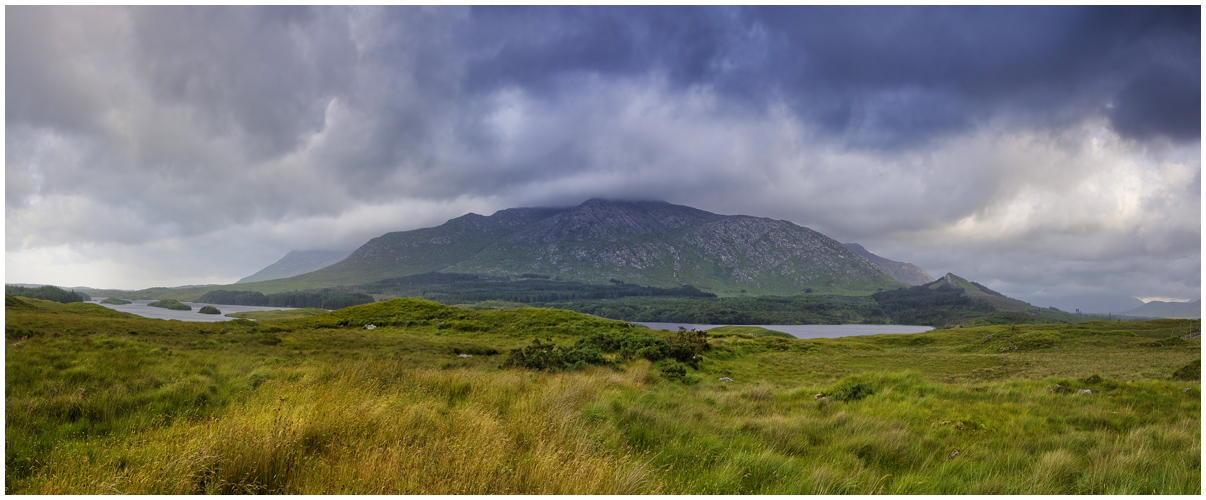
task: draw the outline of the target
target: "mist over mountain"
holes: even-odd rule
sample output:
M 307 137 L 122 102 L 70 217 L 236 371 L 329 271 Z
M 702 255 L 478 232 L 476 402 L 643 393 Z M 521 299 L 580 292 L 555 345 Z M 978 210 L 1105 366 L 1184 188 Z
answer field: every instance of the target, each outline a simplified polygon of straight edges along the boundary
M 249 276 L 240 279 L 235 283 L 248 283 L 286 278 L 318 270 L 336 263 L 347 257 L 352 252 L 346 251 L 310 250 L 308 251 L 292 251 L 273 264 Z
M 890 276 L 897 280 L 914 286 L 928 283 L 934 281 L 933 277 L 919 267 L 914 264 L 890 260 L 872 253 L 857 243 L 845 243 L 845 247 L 855 253 L 867 259 Z
M 720 215 L 685 206 L 656 201 L 624 201 L 592 199 L 572 208 L 518 208 L 503 210 L 489 216 L 466 214 L 436 227 L 385 234 L 366 243 L 341 262 L 292 279 L 307 286 L 349 285 L 429 272 L 467 273 L 495 276 L 541 275 L 590 283 L 622 282 L 663 287 L 690 285 L 718 294 L 793 294 L 805 292 L 865 292 L 905 286 L 875 264 L 823 234 L 787 221 L 739 215 Z

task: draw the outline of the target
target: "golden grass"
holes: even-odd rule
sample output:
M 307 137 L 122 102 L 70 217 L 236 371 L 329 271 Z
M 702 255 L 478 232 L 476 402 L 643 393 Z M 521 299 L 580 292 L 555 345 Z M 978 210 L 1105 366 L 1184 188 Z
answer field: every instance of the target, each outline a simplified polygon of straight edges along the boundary
M 179 494 L 202 493 L 396 494 L 610 494 L 657 493 L 663 488 L 654 479 L 647 460 L 631 452 L 623 453 L 578 417 L 586 405 L 607 390 L 640 390 L 648 368 L 618 372 L 600 369 L 552 376 L 513 371 L 491 373 L 392 366 L 381 363 L 352 362 L 330 368 L 340 375 L 321 383 L 272 381 L 264 384 L 251 399 L 235 404 L 220 418 L 181 422 L 115 443 L 96 443 L 81 454 L 56 451 L 54 474 L 31 481 L 29 494 Z M 320 373 L 308 378 L 325 379 Z

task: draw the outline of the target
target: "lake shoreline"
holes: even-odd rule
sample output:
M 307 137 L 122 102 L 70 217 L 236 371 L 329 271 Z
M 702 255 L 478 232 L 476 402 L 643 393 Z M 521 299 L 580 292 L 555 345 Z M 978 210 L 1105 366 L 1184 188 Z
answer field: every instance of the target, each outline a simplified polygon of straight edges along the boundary
M 226 305 L 194 302 L 180 302 L 186 305 L 191 306 L 193 310 L 174 310 L 158 307 L 148 306 L 153 300 L 143 299 L 131 300 L 130 304 L 117 305 L 100 303 L 107 297 L 94 297 L 90 302 L 107 308 L 148 318 L 197 322 L 215 322 L 230 321 L 237 318 L 226 317 L 226 314 L 242 312 L 259 311 L 291 310 L 296 308 L 282 307 Z M 222 314 L 204 314 L 198 312 L 200 308 L 206 306 L 212 306 L 220 310 Z

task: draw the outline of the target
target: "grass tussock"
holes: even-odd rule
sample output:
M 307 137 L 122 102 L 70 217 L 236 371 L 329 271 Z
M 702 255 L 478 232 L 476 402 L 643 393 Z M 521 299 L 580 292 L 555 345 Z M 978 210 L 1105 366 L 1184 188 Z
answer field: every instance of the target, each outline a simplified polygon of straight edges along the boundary
M 603 435 L 577 419 L 583 407 L 603 390 L 638 390 L 643 383 L 627 374 L 598 372 L 554 375 L 535 384 L 525 372 L 482 373 L 408 368 L 375 363 L 353 363 L 337 367 L 340 373 L 314 377 L 322 382 L 266 382 L 248 399 L 232 405 L 219 417 L 181 421 L 146 433 L 136 440 L 112 442 L 106 446 L 84 445 L 84 453 L 54 450 L 52 458 L 61 472 L 27 491 L 40 494 L 85 493 L 189 494 L 193 493 L 320 494 L 621 494 L 658 492 L 659 485 L 651 479 L 646 459 L 608 447 Z M 382 371 L 397 383 L 381 384 Z

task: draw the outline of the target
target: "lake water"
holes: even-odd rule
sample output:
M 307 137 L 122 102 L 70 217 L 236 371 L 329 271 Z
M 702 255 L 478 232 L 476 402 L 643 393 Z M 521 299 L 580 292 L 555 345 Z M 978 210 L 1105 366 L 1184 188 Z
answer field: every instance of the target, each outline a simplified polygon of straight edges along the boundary
M 224 305 L 190 302 L 181 302 L 192 307 L 192 311 L 180 311 L 148 306 L 153 300 L 133 300 L 126 305 L 99 304 L 105 297 L 94 297 L 92 302 L 111 309 L 150 318 L 200 322 L 211 322 L 228 321 L 234 319 L 224 316 L 229 313 L 253 311 L 287 310 L 295 308 L 250 306 Z M 741 325 L 745 326 L 756 326 L 793 335 L 801 339 L 826 338 L 881 334 L 906 334 L 926 332 L 934 328 L 927 326 L 893 325 Z M 676 331 L 680 326 L 688 329 L 705 330 L 725 325 L 707 325 L 676 323 L 646 322 L 632 322 L 654 329 Z M 216 315 L 202 314 L 197 312 L 202 306 L 211 305 L 221 310 L 221 314 Z
M 928 326 L 894 325 L 872 325 L 851 324 L 847 325 L 737 325 L 741 326 L 754 326 L 790 334 L 802 339 L 825 338 L 833 338 L 863 335 L 890 334 L 908 334 L 925 332 L 934 329 Z M 661 329 L 673 331 L 677 331 L 679 327 L 698 330 L 705 330 L 726 325 L 707 325 L 676 323 L 646 322 L 633 322 L 656 330 Z
M 236 318 L 225 317 L 225 314 L 240 312 L 255 311 L 287 310 L 295 308 L 279 307 L 271 307 L 224 305 L 190 302 L 181 302 L 192 307 L 192 311 L 181 311 L 147 306 L 154 300 L 132 300 L 130 304 L 123 305 L 99 304 L 106 297 L 93 297 L 93 303 L 115 310 L 150 318 L 165 319 L 174 319 L 183 321 L 206 322 L 213 322 L 228 321 Z M 211 305 L 221 310 L 221 315 L 202 314 L 198 312 L 200 307 Z

